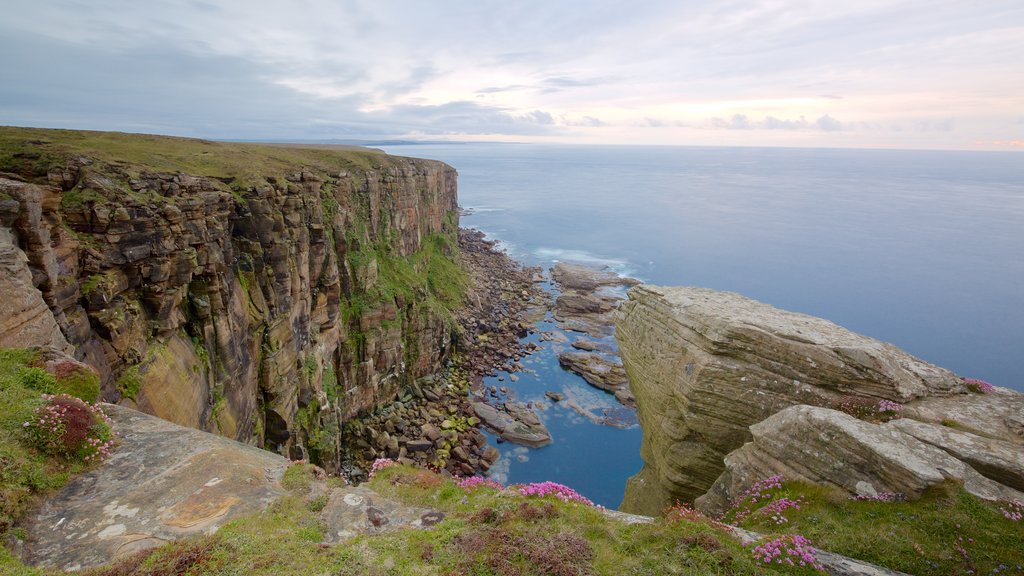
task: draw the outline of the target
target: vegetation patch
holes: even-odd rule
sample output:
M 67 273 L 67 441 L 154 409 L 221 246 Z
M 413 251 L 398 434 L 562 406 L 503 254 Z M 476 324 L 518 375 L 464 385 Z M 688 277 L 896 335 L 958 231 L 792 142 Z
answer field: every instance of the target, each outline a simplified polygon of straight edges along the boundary
M 968 493 L 958 484 L 950 482 L 932 487 L 917 501 L 908 501 L 903 495 L 884 493 L 868 498 L 851 498 L 827 488 L 791 482 L 775 477 L 757 483 L 722 519 L 778 540 L 797 535 L 805 540 L 780 542 L 781 548 L 804 549 L 813 541 L 813 546 L 903 572 L 920 575 L 959 574 L 1024 574 L 1024 523 L 1012 513 L 1018 504 L 1013 502 L 993 503 L 984 501 Z M 773 558 L 796 558 L 784 553 Z
M 109 438 L 109 428 L 100 425 L 92 408 L 77 398 L 62 396 L 48 399 L 43 395 L 55 391 L 58 380 L 41 368 L 33 368 L 34 355 L 30 350 L 0 349 L 0 540 L 18 532 L 12 529 L 13 523 L 38 496 L 46 494 L 64 485 L 70 475 L 82 469 L 96 458 L 85 459 L 99 450 L 90 448 L 89 439 Z M 40 428 L 40 419 L 53 420 L 54 428 Z M 0 557 L 0 568 L 6 569 L 7 561 Z

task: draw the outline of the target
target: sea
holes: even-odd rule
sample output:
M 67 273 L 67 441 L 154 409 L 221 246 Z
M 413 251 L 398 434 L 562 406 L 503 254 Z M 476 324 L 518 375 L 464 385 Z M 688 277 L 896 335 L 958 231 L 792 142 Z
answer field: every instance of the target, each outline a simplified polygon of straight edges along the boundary
M 853 330 L 887 342 L 961 375 L 1024 391 L 1024 153 L 1005 152 L 650 146 L 581 146 L 483 143 L 383 145 L 390 154 L 442 160 L 459 170 L 459 203 L 466 211 L 460 225 L 480 229 L 523 264 L 548 268 L 561 260 L 586 263 L 658 285 L 689 285 L 734 291 L 780 308 L 822 317 Z M 640 428 L 625 413 L 614 428 L 591 416 L 615 413 L 616 401 L 558 366 L 557 353 L 567 342 L 539 340 L 539 333 L 528 337 L 542 345 L 515 382 L 500 373 L 485 384 L 508 388 L 510 397 L 533 402 L 555 439 L 551 445 L 534 449 L 503 443 L 495 476 L 508 484 L 549 480 L 565 484 L 600 504 L 613 509 L 621 503 L 625 480 L 640 469 Z M 576 409 L 544 399 L 545 390 L 561 391 L 573 399 Z M 537 325 L 538 331 L 559 332 L 549 318 Z

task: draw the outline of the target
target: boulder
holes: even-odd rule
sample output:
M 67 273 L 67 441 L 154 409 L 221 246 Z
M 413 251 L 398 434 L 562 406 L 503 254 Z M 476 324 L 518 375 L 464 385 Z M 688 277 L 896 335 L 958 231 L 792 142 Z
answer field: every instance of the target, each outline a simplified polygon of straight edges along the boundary
M 826 320 L 775 308 L 733 293 L 690 287 L 662 287 L 643 285 L 632 288 L 617 313 L 616 338 L 636 402 L 643 433 L 641 453 L 646 465 L 628 483 L 622 510 L 653 515 L 675 500 L 690 501 L 708 490 L 724 469 L 723 457 L 752 439 L 748 427 L 787 407 L 798 404 L 833 407 L 850 395 L 905 403 L 916 399 L 964 394 L 966 390 L 959 376 L 916 358 L 889 344 L 857 334 Z
M 504 440 L 532 447 L 537 447 L 549 444 L 552 440 L 550 433 L 534 412 L 524 404 L 517 402 L 504 402 L 501 410 L 483 401 L 474 401 L 472 405 L 475 412 L 485 426 L 495 431 L 499 436 L 499 440 Z
M 579 375 L 591 385 L 602 390 L 615 394 L 617 399 L 628 402 L 632 402 L 632 395 L 629 391 L 629 382 L 622 364 L 595 353 L 585 352 L 562 352 L 558 357 L 561 366 Z
M 1001 463 L 991 456 L 984 461 L 995 469 L 1009 468 L 1011 477 L 1019 473 L 1022 459 L 1019 450 L 1002 450 L 976 437 L 972 439 L 954 431 L 945 434 L 931 425 L 899 420 L 883 424 L 862 421 L 840 411 L 815 406 L 797 405 L 785 409 L 751 427 L 752 441 L 725 457 L 725 470 L 706 494 L 694 501 L 698 508 L 709 514 L 723 513 L 731 502 L 756 482 L 773 475 L 779 475 L 786 479 L 836 487 L 852 495 L 873 496 L 884 492 L 902 494 L 911 500 L 919 497 L 929 487 L 951 479 L 962 482 L 968 492 L 987 500 L 1024 500 L 1024 493 L 986 477 L 966 462 L 932 443 L 921 440 L 906 431 L 911 431 L 944 445 L 951 444 L 1003 456 Z

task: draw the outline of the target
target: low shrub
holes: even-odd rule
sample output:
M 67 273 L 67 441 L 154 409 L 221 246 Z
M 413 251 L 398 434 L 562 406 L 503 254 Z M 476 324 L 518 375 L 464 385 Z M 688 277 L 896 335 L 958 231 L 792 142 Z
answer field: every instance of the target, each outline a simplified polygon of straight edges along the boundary
M 71 461 L 82 462 L 102 461 L 109 456 L 113 443 L 109 420 L 99 407 L 67 394 L 44 395 L 45 404 L 36 409 L 33 418 L 23 423 L 30 445 L 47 454 L 62 457 Z

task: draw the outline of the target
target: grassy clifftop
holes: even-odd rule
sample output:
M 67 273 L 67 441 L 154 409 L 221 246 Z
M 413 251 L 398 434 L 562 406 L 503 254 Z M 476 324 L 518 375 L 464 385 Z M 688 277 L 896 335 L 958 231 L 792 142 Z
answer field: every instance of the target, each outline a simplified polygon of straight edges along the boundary
M 141 172 L 182 172 L 195 176 L 206 176 L 240 186 L 262 183 L 267 176 L 294 171 L 295 166 L 306 166 L 327 171 L 345 170 L 355 167 L 368 169 L 389 167 L 397 162 L 394 158 L 378 150 L 350 146 L 246 143 L 217 142 L 197 139 L 126 133 L 8 127 L 0 127 L 0 171 L 44 176 L 49 167 L 68 158 L 83 157 L 117 166 L 129 174 L 137 175 Z

